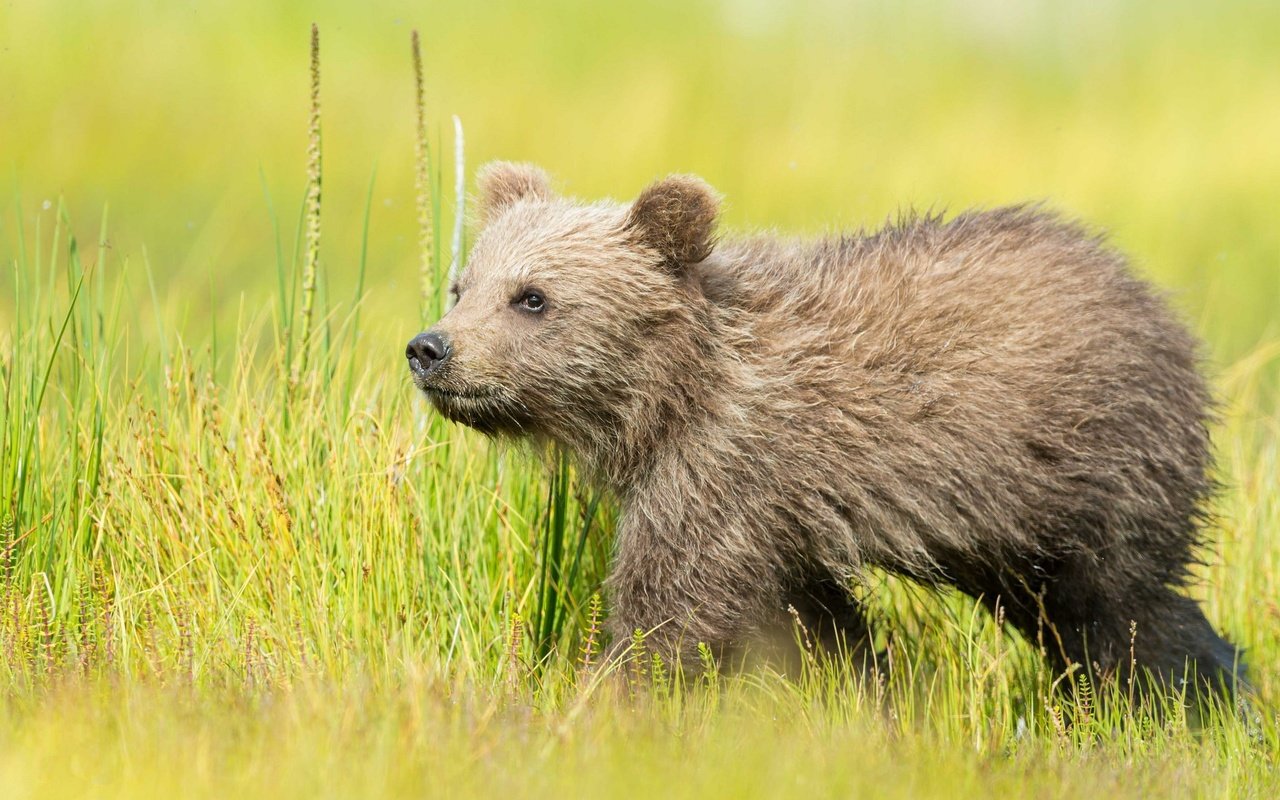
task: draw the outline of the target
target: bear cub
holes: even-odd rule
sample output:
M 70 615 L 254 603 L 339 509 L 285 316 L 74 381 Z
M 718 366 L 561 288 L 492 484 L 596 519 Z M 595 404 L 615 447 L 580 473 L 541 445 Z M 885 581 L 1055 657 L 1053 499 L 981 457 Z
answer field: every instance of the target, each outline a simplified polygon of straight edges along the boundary
M 858 651 L 867 641 L 866 622 L 849 589 L 867 564 L 931 585 L 951 585 L 981 601 L 1026 636 L 1043 641 L 1057 670 L 1077 665 L 1096 678 L 1128 674 L 1131 665 L 1163 685 L 1226 691 L 1244 679 L 1239 655 L 1184 593 L 1211 495 L 1208 391 L 1198 365 L 1197 343 L 1157 294 L 1096 236 L 1035 206 L 973 211 L 951 218 L 912 216 L 879 230 L 803 240 L 773 236 L 715 237 L 718 196 L 697 177 L 675 176 L 656 182 L 630 204 L 581 202 L 556 195 L 541 169 L 495 162 L 479 174 L 480 234 L 454 287 L 452 310 L 406 348 L 413 381 L 442 415 L 488 434 L 562 445 L 621 505 L 615 559 L 607 585 L 614 642 L 642 629 L 651 648 L 688 664 L 699 642 L 724 656 L 790 624 L 793 613 L 823 641 Z

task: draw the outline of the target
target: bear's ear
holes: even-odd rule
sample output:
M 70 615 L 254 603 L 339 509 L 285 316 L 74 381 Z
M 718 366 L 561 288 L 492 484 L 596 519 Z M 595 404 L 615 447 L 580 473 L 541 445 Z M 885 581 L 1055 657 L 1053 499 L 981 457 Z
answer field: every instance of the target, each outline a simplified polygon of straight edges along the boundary
M 685 265 L 700 262 L 710 254 L 714 246 L 714 231 L 719 205 L 718 195 L 706 183 L 696 176 L 674 175 L 654 183 L 643 191 L 628 211 L 625 228 L 641 242 L 657 251 L 674 271 Z
M 478 171 L 477 180 L 479 199 L 478 207 L 482 224 L 487 224 L 516 202 L 523 199 L 546 200 L 552 197 L 549 176 L 540 168 L 531 164 L 496 161 L 485 165 Z

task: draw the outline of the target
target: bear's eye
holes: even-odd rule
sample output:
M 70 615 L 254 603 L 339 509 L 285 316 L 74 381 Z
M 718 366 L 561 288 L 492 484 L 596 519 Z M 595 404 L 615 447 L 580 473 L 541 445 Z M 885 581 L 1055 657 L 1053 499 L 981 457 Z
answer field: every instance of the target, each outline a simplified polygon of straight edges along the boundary
M 516 304 L 523 310 L 535 313 L 539 313 L 544 310 L 546 303 L 545 298 L 538 292 L 534 290 L 525 290 L 517 299 Z

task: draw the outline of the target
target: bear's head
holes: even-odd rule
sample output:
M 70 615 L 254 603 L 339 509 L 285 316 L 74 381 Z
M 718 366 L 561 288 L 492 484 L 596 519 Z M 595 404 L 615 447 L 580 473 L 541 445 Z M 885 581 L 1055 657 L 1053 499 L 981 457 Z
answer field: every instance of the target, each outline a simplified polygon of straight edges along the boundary
M 586 204 L 555 195 L 544 171 L 529 165 L 496 162 L 482 169 L 478 178 L 480 234 L 452 290 L 453 306 L 440 321 L 410 342 L 406 353 L 414 381 L 442 415 L 491 435 L 536 436 L 580 446 L 587 439 L 627 438 L 627 429 L 650 428 L 666 394 L 679 391 L 671 375 L 689 369 L 706 333 L 706 305 L 692 267 L 711 254 L 718 203 L 715 193 L 700 179 L 676 175 L 652 184 L 630 205 L 607 203 Z

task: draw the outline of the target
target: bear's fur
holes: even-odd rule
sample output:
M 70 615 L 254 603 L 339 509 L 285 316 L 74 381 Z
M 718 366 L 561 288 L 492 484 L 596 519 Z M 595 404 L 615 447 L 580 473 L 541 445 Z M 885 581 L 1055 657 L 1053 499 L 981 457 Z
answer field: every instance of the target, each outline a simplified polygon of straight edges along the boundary
M 699 641 L 726 653 L 787 622 L 790 608 L 825 638 L 865 639 L 865 620 L 848 592 L 862 565 L 874 565 L 930 585 L 949 584 L 980 600 L 1027 636 L 1042 638 L 1058 669 L 1076 664 L 1098 676 L 1123 673 L 1132 661 L 1174 687 L 1189 673 L 1217 689 L 1243 679 L 1238 651 L 1217 635 L 1197 604 L 1183 595 L 1210 493 L 1209 393 L 1198 367 L 1197 343 L 1160 297 L 1096 236 L 1035 206 L 907 218 L 878 231 L 803 241 L 767 236 L 714 239 L 718 197 L 696 177 L 675 176 L 653 184 L 631 205 L 577 202 L 554 195 L 546 175 L 533 166 L 497 163 L 480 174 L 482 231 L 455 288 L 456 305 L 430 332 L 445 347 L 439 358 L 409 356 L 416 383 L 445 416 L 487 432 L 562 444 L 621 504 L 616 557 L 608 583 L 614 639 L 647 630 L 649 646 L 686 658 Z

